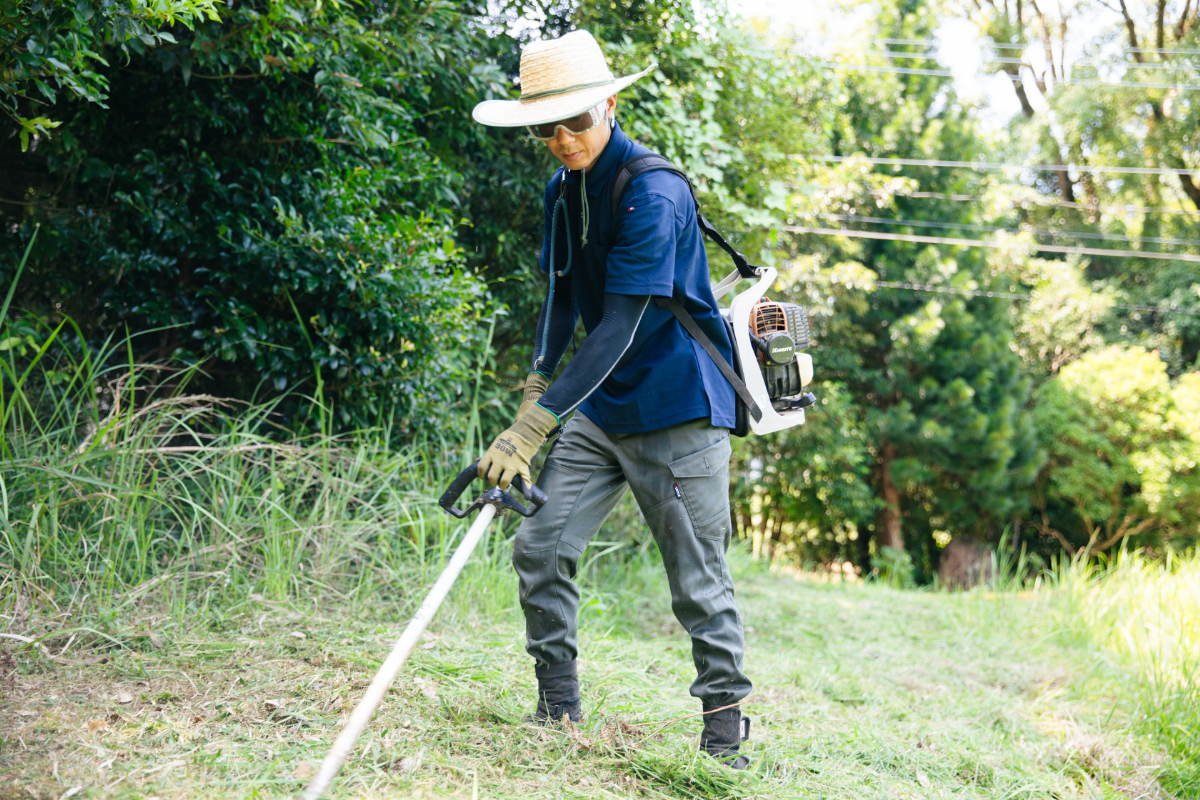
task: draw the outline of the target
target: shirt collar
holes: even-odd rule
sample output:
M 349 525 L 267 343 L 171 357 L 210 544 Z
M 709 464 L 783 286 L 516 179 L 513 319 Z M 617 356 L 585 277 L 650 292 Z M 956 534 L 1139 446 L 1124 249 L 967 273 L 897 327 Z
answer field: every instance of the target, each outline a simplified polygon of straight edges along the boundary
M 589 195 L 598 195 L 608 183 L 614 171 L 621 161 L 629 140 L 618 122 L 612 130 L 609 141 L 600 156 L 587 171 L 587 191 Z M 581 172 L 564 169 L 564 182 L 573 185 L 580 183 Z

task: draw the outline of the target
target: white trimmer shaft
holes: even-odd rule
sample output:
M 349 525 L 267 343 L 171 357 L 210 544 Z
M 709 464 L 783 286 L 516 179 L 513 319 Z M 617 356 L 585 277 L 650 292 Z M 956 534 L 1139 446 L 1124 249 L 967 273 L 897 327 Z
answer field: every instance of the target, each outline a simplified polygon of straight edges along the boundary
M 303 800 L 318 800 L 328 788 L 378 707 L 386 693 L 458 577 L 487 528 L 497 513 L 496 506 L 484 505 L 445 569 L 437 580 L 377 673 L 321 764 L 317 773 L 302 794 Z

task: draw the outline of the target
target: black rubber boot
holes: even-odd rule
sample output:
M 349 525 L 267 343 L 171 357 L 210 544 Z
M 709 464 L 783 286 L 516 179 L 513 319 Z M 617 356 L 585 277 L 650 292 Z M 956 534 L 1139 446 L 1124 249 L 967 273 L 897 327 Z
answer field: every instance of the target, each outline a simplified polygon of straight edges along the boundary
M 572 722 L 582 722 L 581 700 L 575 660 L 564 664 L 546 666 L 538 665 L 535 669 L 538 681 L 538 704 L 534 715 L 525 717 L 525 721 L 543 725 L 561 722 L 565 716 Z
M 741 743 L 749 739 L 750 718 L 742 716 L 739 706 L 716 711 L 711 709 L 723 708 L 721 704 L 704 703 L 704 724 L 699 748 L 732 769 L 741 770 L 748 768 L 750 762 L 746 756 L 738 754 Z

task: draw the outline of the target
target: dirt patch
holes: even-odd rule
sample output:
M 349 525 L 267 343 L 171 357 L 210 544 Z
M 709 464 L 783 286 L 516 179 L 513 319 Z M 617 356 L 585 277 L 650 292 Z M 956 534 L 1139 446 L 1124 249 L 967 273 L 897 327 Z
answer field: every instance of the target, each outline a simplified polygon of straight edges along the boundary
M 14 695 L 16 686 L 17 661 L 14 655 L 10 652 L 4 650 L 0 650 L 0 699 L 8 699 Z

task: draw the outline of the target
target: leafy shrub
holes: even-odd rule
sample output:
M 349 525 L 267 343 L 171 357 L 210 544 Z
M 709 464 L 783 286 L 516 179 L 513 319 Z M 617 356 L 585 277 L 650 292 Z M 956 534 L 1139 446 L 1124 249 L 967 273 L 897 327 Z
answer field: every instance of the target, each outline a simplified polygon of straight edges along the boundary
M 471 38 L 480 35 L 450 2 L 437 1 L 381 11 L 364 4 L 238 3 L 221 20 L 174 31 L 175 40 L 102 71 L 111 86 L 106 104 L 57 102 L 51 110 L 64 123 L 52 139 L 41 138 L 22 156 L 10 137 L 3 157 L 13 159 L 25 206 L 4 206 L 2 258 L 7 269 L 40 222 L 48 234 L 38 239 L 17 302 L 71 316 L 92 339 L 114 330 L 156 330 L 154 345 L 134 355 L 141 360 L 175 359 L 198 366 L 216 390 L 246 398 L 298 388 L 327 395 L 344 424 L 376 423 L 425 411 L 457 389 L 453 379 L 470 360 L 483 288 L 463 267 L 454 239 L 457 174 L 430 150 L 424 116 L 432 105 L 460 113 L 493 83 L 494 69 L 471 61 Z
M 62 123 L 42 115 L 43 101 L 56 102 L 60 92 L 102 105 L 107 96 L 108 77 L 99 70 L 99 65 L 109 66 L 99 51 L 125 59 L 159 43 L 175 43 L 173 35 L 162 27 L 174 24 L 191 25 L 194 20 L 217 19 L 215 0 L 158 0 L 152 3 L 138 0 L 125 4 L 80 0 L 70 3 L 59 0 L 3 0 L 0 4 L 0 76 L 0 109 L 18 125 L 22 151 L 27 150 L 32 136 L 45 135 Z
M 1200 428 L 1194 412 L 1200 408 L 1200 373 L 1185 373 L 1173 387 L 1159 355 L 1139 347 L 1114 346 L 1091 352 L 1063 368 L 1057 377 L 1043 385 L 1036 395 L 1035 418 L 1050 457 L 1039 478 L 1035 503 L 1038 529 L 1044 536 L 1056 539 L 1072 554 L 1082 549 L 1092 552 L 1104 551 L 1130 538 L 1135 545 L 1157 544 L 1178 536 L 1194 542 L 1200 534 Z
M 878 553 L 872 556 L 870 562 L 872 569 L 872 575 L 881 582 L 898 589 L 912 588 L 915 584 L 913 559 L 909 553 L 902 549 L 882 546 Z

